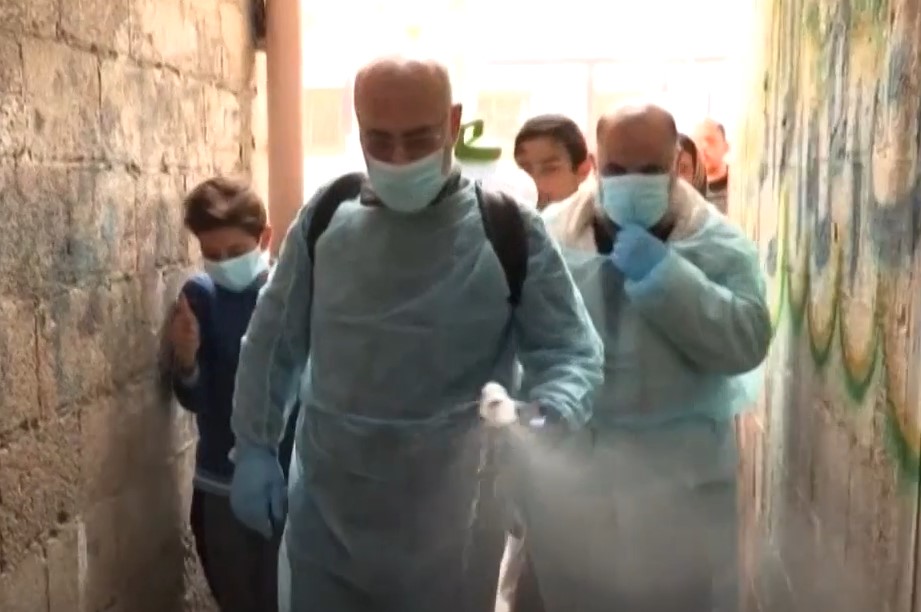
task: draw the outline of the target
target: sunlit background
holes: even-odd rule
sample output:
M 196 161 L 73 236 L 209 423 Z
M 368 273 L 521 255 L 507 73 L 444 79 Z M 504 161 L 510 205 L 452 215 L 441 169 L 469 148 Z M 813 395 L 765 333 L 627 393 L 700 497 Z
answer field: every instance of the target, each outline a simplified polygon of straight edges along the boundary
M 359 65 L 382 53 L 417 50 L 442 58 L 451 68 L 456 98 L 464 104 L 465 119 L 484 118 L 489 140 L 501 145 L 508 164 L 515 132 L 524 120 L 540 112 L 564 112 L 582 126 L 591 141 L 598 115 L 624 99 L 645 98 L 660 102 L 674 113 L 682 130 L 690 131 L 698 120 L 710 115 L 725 124 L 731 142 L 742 105 L 740 94 L 748 77 L 740 72 L 751 42 L 748 35 L 751 0 L 607 0 L 558 0 L 545 3 L 519 0 L 363 0 L 359 2 L 303 0 L 303 84 L 305 193 L 310 194 L 330 177 L 362 167 L 352 102 L 352 78 Z

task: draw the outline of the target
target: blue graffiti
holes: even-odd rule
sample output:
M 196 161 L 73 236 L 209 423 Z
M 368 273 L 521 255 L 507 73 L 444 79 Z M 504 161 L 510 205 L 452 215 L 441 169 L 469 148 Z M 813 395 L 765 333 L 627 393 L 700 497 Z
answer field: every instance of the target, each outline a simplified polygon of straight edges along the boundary
M 915 171 L 913 184 L 902 194 L 897 194 L 889 201 L 879 201 L 871 191 L 866 195 L 872 211 L 871 224 L 871 233 L 875 249 L 881 263 L 893 267 L 901 266 L 913 257 L 921 240 L 921 174 Z M 918 103 L 917 97 L 901 97 L 893 104 L 886 93 L 887 83 L 881 81 L 877 86 L 872 105 L 869 131 L 871 135 L 877 134 L 881 100 L 885 98 L 887 107 L 911 102 Z M 875 185 L 873 164 L 868 164 L 868 184 Z M 896 53 L 889 58 L 890 62 L 901 62 L 900 54 Z M 920 160 L 914 160 L 917 165 Z
M 865 92 L 858 87 L 850 88 L 850 47 L 862 42 L 852 38 L 849 27 L 852 7 L 848 0 L 835 4 L 835 13 L 828 16 L 821 46 L 823 100 L 817 107 L 794 109 L 801 100 L 798 72 L 801 59 L 797 36 L 805 25 L 790 18 L 780 54 L 775 61 L 772 92 L 768 92 L 766 103 L 774 110 L 764 128 L 769 143 L 768 160 L 759 167 L 759 185 L 764 186 L 769 180 L 776 194 L 785 175 L 791 171 L 796 190 L 791 212 L 795 223 L 788 238 L 795 248 L 803 248 L 806 235 L 811 237 L 810 254 L 816 269 L 822 270 L 830 261 L 833 224 L 831 219 L 832 189 L 820 190 L 823 179 L 830 186 L 850 172 L 851 200 L 851 218 L 848 233 L 851 245 L 846 271 L 849 282 L 855 282 L 860 258 L 865 250 L 861 228 L 866 228 L 868 243 L 882 265 L 899 267 L 915 254 L 921 240 L 921 172 L 916 172 L 910 187 L 885 200 L 873 193 L 874 165 L 870 161 L 880 126 L 881 110 L 896 110 L 904 104 L 918 104 L 917 96 L 910 95 L 907 80 L 909 60 L 908 41 L 891 41 L 887 67 L 873 91 L 869 109 L 864 109 Z M 765 262 L 770 271 L 777 265 L 776 236 L 769 239 Z M 921 149 L 921 107 L 919 103 L 917 132 L 898 136 L 914 137 Z M 827 157 L 821 154 L 820 132 L 829 138 Z M 780 89 L 779 84 L 787 84 L 786 92 Z
M 851 287 L 855 284 L 862 247 L 860 238 L 863 221 L 863 203 L 869 200 L 864 177 L 866 166 L 859 160 L 854 160 L 850 162 L 851 178 L 851 221 L 849 230 L 850 244 L 850 251 L 848 265 L 848 280 Z M 858 90 L 855 104 L 857 109 L 850 139 L 851 151 L 857 151 L 864 141 L 860 111 L 862 108 L 863 96 L 862 92 Z
M 778 239 L 776 235 L 769 240 L 767 247 L 767 251 L 765 261 L 766 267 L 766 271 L 769 277 L 774 278 L 777 272 L 778 256 Z

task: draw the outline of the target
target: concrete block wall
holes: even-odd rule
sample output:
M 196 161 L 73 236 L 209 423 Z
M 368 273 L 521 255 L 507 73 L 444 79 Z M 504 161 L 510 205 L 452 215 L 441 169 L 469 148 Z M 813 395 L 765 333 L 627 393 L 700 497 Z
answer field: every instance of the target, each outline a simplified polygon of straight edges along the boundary
M 776 329 L 762 405 L 744 426 L 747 609 L 768 611 L 907 612 L 920 609 L 918 592 L 919 450 L 921 446 L 921 126 L 921 3 L 916 0 L 760 0 L 757 16 L 762 28 L 748 72 L 750 81 L 743 138 L 737 144 L 731 212 L 760 243 Z
M 7 612 L 169 612 L 205 607 L 186 528 L 195 435 L 193 422 L 157 396 L 155 367 L 157 336 L 165 310 L 195 257 L 181 226 L 180 197 L 194 183 L 215 172 L 248 172 L 252 145 L 250 120 L 252 54 L 244 1 L 231 0 L 0 0 L 0 203 L 4 232 L 0 247 L 0 610 Z

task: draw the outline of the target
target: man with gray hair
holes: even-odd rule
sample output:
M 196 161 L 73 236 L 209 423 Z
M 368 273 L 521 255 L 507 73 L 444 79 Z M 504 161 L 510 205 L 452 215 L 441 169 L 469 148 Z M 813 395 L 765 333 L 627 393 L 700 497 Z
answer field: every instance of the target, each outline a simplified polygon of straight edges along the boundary
M 560 466 L 546 463 L 536 469 L 528 485 L 522 512 L 540 589 L 548 612 L 731 612 L 736 606 L 736 454 L 732 424 L 733 416 L 751 404 L 759 381 L 758 368 L 768 351 L 772 329 L 755 245 L 686 182 L 676 177 L 677 130 L 671 114 L 655 105 L 626 106 L 601 118 L 597 130 L 599 183 L 591 197 L 580 194 L 545 211 L 548 228 L 556 236 L 605 346 L 605 382 L 596 397 L 583 459 Z
M 260 297 L 241 349 L 232 421 L 236 442 L 236 469 L 230 498 L 239 520 L 268 537 L 284 524 L 280 569 L 280 609 L 291 612 L 484 612 L 472 599 L 482 588 L 470 566 L 481 562 L 470 526 L 471 510 L 477 499 L 482 448 L 477 402 L 483 386 L 494 380 L 513 392 L 516 355 L 524 370 L 523 402 L 543 416 L 549 436 L 580 428 L 590 417 L 591 397 L 602 379 L 600 340 L 558 249 L 537 214 L 477 186 L 459 174 L 451 156 L 461 121 L 461 107 L 453 102 L 447 70 L 438 63 L 388 57 L 366 65 L 355 79 L 355 107 L 368 175 L 342 177 L 321 190 L 303 207 L 287 234 L 276 267 Z M 297 392 L 302 404 L 287 498 L 277 454 L 285 404 Z M 501 524 L 495 535 L 501 552 Z

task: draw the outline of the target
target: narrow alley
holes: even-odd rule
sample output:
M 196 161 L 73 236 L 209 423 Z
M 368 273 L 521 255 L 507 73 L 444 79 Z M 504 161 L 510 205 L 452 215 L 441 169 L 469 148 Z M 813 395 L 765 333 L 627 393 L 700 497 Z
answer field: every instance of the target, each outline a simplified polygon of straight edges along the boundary
M 181 199 L 201 179 L 221 173 L 244 173 L 265 187 L 268 159 L 258 65 L 253 22 L 257 0 L 0 0 L 0 205 L 9 235 L 0 245 L 0 567 L 0 612 L 187 612 L 213 610 L 187 526 L 195 457 L 195 424 L 164 393 L 157 371 L 158 339 L 167 311 L 198 256 L 183 226 Z M 730 214 L 759 245 L 775 330 L 760 403 L 741 423 L 743 612 L 921 612 L 921 377 L 921 184 L 921 0 L 752 0 L 758 33 L 752 37 L 740 132 L 736 139 Z M 302 184 L 265 188 L 280 239 Z

